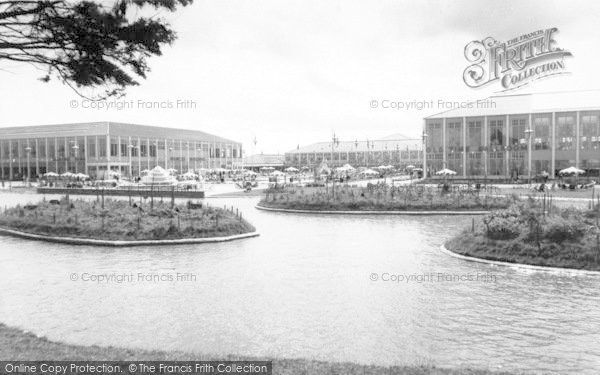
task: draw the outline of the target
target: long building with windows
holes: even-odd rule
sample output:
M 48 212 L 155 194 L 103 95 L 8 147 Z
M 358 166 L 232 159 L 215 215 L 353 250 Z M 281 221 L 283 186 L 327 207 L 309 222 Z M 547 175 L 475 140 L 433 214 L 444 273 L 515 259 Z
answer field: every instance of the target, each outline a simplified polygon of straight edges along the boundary
M 421 139 L 407 137 L 401 134 L 394 134 L 380 139 L 370 140 L 340 141 L 320 142 L 292 150 L 285 153 L 285 164 L 296 168 L 317 166 L 323 161 L 327 161 L 329 166 L 336 167 L 349 164 L 355 167 L 372 167 L 382 165 L 392 165 L 401 168 L 411 165 L 420 167 L 422 162 L 422 143 Z
M 488 177 L 517 178 L 538 176 L 547 173 L 553 178 L 562 169 L 572 166 L 585 170 L 589 176 L 598 176 L 600 171 L 600 91 L 579 91 L 495 96 L 465 106 L 424 118 L 425 159 L 424 163 L 428 176 L 446 167 L 462 177 Z
M 65 172 L 84 173 L 94 177 L 98 176 L 109 170 L 119 171 L 123 176 L 138 176 L 142 170 L 160 166 L 166 169 L 172 168 L 183 172 L 205 168 L 236 168 L 242 166 L 242 144 L 234 141 L 199 131 L 111 122 L 72 123 L 70 124 L 12 127 L 0 128 L 0 178 L 6 180 L 33 178 L 51 171 L 60 174 Z

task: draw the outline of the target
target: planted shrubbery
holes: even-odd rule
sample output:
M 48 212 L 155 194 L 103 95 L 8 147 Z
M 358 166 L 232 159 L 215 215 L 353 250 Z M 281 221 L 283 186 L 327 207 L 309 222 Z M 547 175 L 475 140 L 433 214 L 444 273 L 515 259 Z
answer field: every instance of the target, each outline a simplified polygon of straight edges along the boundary
M 213 207 L 193 208 L 189 205 L 173 205 L 155 201 L 152 209 L 149 204 L 137 203 L 131 206 L 127 201 L 106 199 L 103 210 L 99 202 L 64 198 L 57 204 L 41 201 L 35 208 L 25 210 L 20 206 L 7 209 L 0 216 L 0 226 L 25 232 L 50 236 L 88 238 L 107 240 L 148 240 L 190 238 L 199 238 L 240 234 L 255 231 L 254 227 L 231 209 L 227 210 Z
M 458 253 L 487 259 L 547 266 L 600 270 L 600 228 L 597 221 L 600 216 L 600 204 L 584 211 L 571 208 L 563 209 L 547 205 L 546 202 L 530 199 L 525 201 L 516 201 L 507 209 L 487 214 L 482 220 L 481 225 L 475 226 L 475 230 L 468 230 L 451 240 L 446 244 L 449 249 Z
M 393 186 L 382 183 L 377 184 L 370 184 L 366 187 L 354 187 L 343 185 L 333 187 L 295 187 L 291 189 L 280 188 L 268 190 L 259 205 L 266 207 L 290 209 L 313 210 L 364 210 L 399 210 L 488 210 L 508 207 L 513 198 L 493 197 L 481 194 L 477 190 L 454 191 L 448 192 L 435 188 L 421 185 Z

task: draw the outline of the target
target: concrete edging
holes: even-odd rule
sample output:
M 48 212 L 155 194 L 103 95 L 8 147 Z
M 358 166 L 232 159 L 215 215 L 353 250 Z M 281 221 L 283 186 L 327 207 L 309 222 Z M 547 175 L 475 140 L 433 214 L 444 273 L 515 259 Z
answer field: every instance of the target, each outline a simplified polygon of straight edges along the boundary
M 6 235 L 28 239 L 77 245 L 109 246 L 114 247 L 139 246 L 173 245 L 184 244 L 192 244 L 213 243 L 230 241 L 260 236 L 257 231 L 241 234 L 223 237 L 192 238 L 188 238 L 165 240 L 101 240 L 85 238 L 65 237 L 47 236 L 0 227 L 0 235 Z
M 273 208 L 256 205 L 255 208 L 260 210 L 276 212 L 309 214 L 333 214 L 356 215 L 483 215 L 488 213 L 491 211 L 398 211 L 400 210 L 392 211 L 385 211 L 381 210 L 371 211 L 351 211 L 329 210 L 305 210 L 291 209 Z
M 459 254 L 447 249 L 443 243 L 440 247 L 441 252 L 453 257 L 471 262 L 482 263 L 495 266 L 509 267 L 519 269 L 560 273 L 572 273 L 576 274 L 600 276 L 600 271 L 578 269 L 557 267 L 533 265 L 491 260 Z

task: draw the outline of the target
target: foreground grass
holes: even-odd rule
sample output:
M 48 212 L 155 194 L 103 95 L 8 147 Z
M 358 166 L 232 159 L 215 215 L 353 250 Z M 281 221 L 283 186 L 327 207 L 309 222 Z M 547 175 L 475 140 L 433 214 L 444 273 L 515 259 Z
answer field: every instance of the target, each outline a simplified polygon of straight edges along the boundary
M 492 197 L 474 192 L 453 191 L 445 192 L 439 189 L 421 185 L 393 186 L 386 184 L 375 184 L 365 187 L 354 187 L 342 185 L 338 186 L 334 189 L 330 187 L 295 187 L 267 190 L 263 199 L 259 202 L 260 206 L 272 208 L 309 210 L 370 211 L 436 210 L 487 210 L 507 208 L 514 198 L 510 197 Z
M 147 351 L 143 350 L 108 347 L 68 345 L 51 341 L 17 329 L 8 327 L 0 323 L 0 360 L 56 360 L 84 360 L 88 361 L 113 360 L 133 361 L 148 360 L 263 360 L 273 360 L 273 374 L 282 375 L 295 374 L 318 375 L 323 374 L 400 375 L 489 375 L 511 374 L 507 372 L 492 372 L 484 370 L 460 369 L 453 370 L 430 367 L 421 367 L 399 366 L 389 367 L 360 365 L 352 363 L 339 363 L 294 359 L 249 358 L 232 356 L 220 357 L 214 357 L 178 352 Z
M 579 210 L 571 208 L 563 209 L 556 207 L 543 206 L 543 202 L 529 200 L 525 202 L 515 203 L 510 209 L 486 215 L 475 227 L 464 231 L 450 240 L 445 244 L 448 249 L 459 254 L 492 260 L 533 265 L 579 269 L 600 271 L 600 228 L 597 221 L 600 216 L 600 204 L 591 209 Z
M 190 208 L 186 205 L 178 205 L 157 201 L 153 202 L 152 206 L 148 203 L 129 203 L 123 200 L 105 200 L 103 208 L 101 202 L 63 198 L 58 205 L 46 201 L 7 209 L 0 215 L 0 226 L 6 228 L 42 235 L 109 240 L 147 240 L 218 237 L 254 232 L 255 228 L 245 220 L 232 208 L 227 210 L 213 207 Z

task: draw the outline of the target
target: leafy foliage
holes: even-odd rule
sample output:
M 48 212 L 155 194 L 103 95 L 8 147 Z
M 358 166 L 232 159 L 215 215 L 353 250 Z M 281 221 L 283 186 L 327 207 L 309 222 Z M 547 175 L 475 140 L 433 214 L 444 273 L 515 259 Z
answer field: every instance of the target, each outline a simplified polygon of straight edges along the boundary
M 81 95 L 81 87 L 104 87 L 105 91 L 98 98 L 122 94 L 127 87 L 139 84 L 134 77 L 146 78 L 149 69 L 147 57 L 162 55 L 162 46 L 170 44 L 176 39 L 176 34 L 165 21 L 159 18 L 139 16 L 135 11 L 150 7 L 159 10 L 175 11 L 178 7 L 190 5 L 194 0 L 137 0 L 89 1 L 48 0 L 38 1 L 16 1 L 0 0 L 0 60 L 5 60 L 31 64 L 48 72 L 40 79 L 46 83 L 54 75 Z

